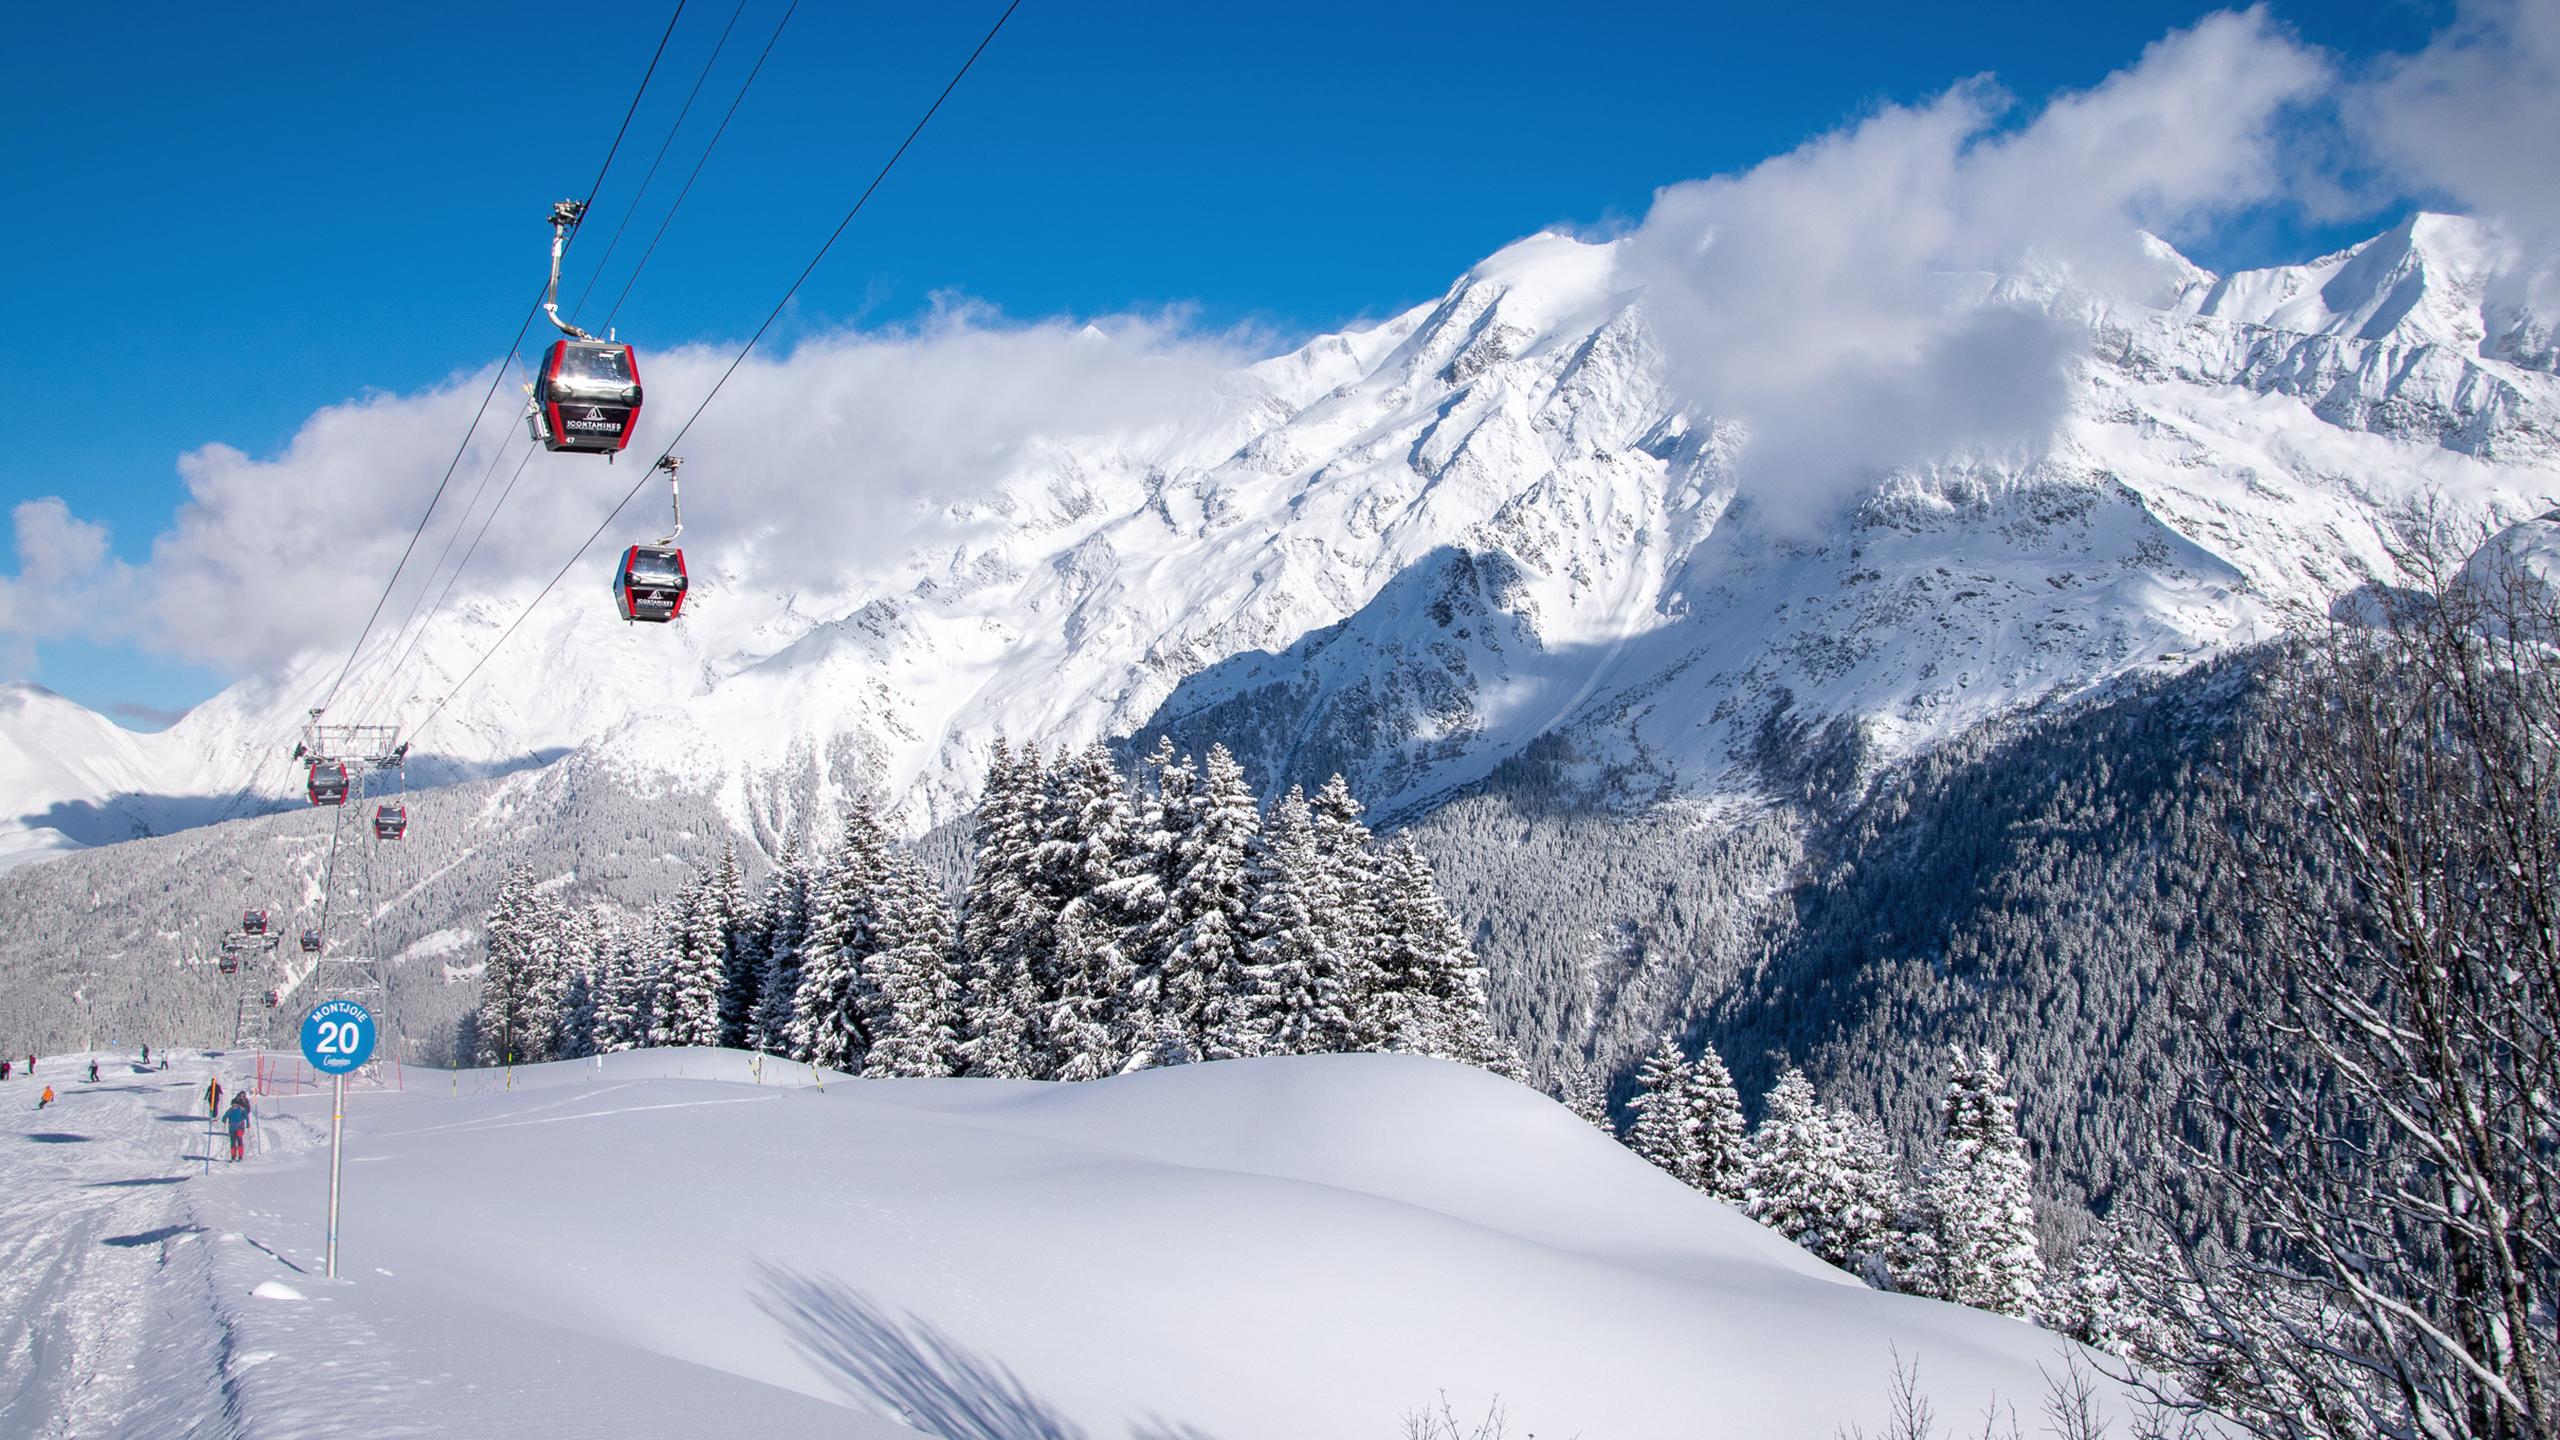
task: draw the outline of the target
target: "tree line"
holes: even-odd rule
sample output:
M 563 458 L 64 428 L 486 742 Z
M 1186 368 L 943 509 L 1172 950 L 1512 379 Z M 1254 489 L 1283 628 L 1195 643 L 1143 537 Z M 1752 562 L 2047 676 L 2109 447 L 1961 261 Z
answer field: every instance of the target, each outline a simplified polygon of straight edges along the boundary
M 1642 1063 L 1623 1134 L 1610 1123 L 1599 1075 L 1584 1067 L 1558 1076 L 1558 1099 L 1665 1172 L 1740 1211 L 1818 1256 L 1882 1289 L 1922 1295 L 2079 1331 L 2084 1290 L 2106 1279 L 2075 1272 L 2049 1291 L 2038 1243 L 2031 1158 L 2017 1125 L 2017 1105 L 1994 1053 L 1951 1046 L 1935 1145 L 1910 1173 L 1883 1125 L 1859 1113 L 1820 1101 L 1804 1072 L 1789 1066 L 1767 1093 L 1758 1125 L 1746 1127 L 1743 1105 L 1729 1070 L 1712 1045 L 1691 1056 L 1667 1034 Z
M 1265 808 L 1223 745 L 1198 762 L 1162 743 L 1131 780 L 1102 745 L 1048 755 L 999 741 L 971 832 L 968 881 L 955 900 L 864 800 L 852 803 L 832 844 L 787 843 L 756 896 L 734 851 L 640 921 L 561 900 L 524 865 L 510 872 L 487 912 L 482 1001 L 463 1023 L 456 1050 L 483 1065 L 526 1063 L 657 1045 L 741 1047 L 861 1075 L 1081 1080 L 1189 1061 L 1334 1051 L 1403 1051 L 1520 1074 L 1520 1057 L 1496 1037 L 1487 1015 L 1483 969 L 1441 898 L 1429 863 L 1408 843 L 1379 841 L 1340 775 L 1309 797 L 1297 786 Z

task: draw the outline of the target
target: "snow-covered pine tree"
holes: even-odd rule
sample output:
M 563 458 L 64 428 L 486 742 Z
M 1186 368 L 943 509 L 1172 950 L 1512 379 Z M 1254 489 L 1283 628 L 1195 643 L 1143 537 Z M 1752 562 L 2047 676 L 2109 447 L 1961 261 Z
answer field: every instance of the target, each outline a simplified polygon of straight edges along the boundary
M 538 1062 L 559 1058 L 562 1035 L 566 1027 L 568 959 L 571 936 L 566 910 L 547 892 L 536 887 L 526 911 L 527 950 L 522 983 L 523 1004 L 519 1034 L 520 1062 Z
M 1057 1065 L 1051 1078 L 1070 1081 L 1099 1079 L 1119 1072 L 1137 1050 L 1137 1037 L 1128 1030 L 1126 1010 L 1119 1004 L 1110 987 L 1129 985 L 1135 973 L 1120 951 L 1108 921 L 1091 906 L 1073 902 L 1060 916 L 1055 929 L 1060 992 L 1038 1019 L 1042 1048 Z
M 627 931 L 626 954 L 632 1013 L 636 1021 L 631 1043 L 634 1048 L 658 1046 L 661 1026 L 658 1006 L 663 978 L 671 962 L 663 930 L 655 923 L 660 917 L 654 912 L 634 919 Z
M 527 1019 L 531 988 L 538 982 L 539 957 L 535 932 L 540 923 L 537 894 L 531 866 L 519 863 L 509 869 L 493 897 L 482 928 L 484 960 L 481 995 L 474 1030 L 476 1049 L 472 1063 L 484 1066 L 512 1065 L 532 1059 L 538 1042 Z
M 669 1046 L 709 1046 L 719 1044 L 722 944 L 708 876 L 701 876 L 683 891 L 669 919 L 667 950 L 671 959 L 659 986 L 658 1042 Z
M 1365 810 L 1337 771 L 1308 803 L 1319 867 L 1317 920 L 1323 958 L 1320 988 L 1331 992 L 1339 1018 L 1324 1021 L 1331 1033 L 1317 1050 L 1369 1049 L 1384 1026 L 1377 1012 L 1388 917 L 1380 913 L 1379 898 L 1383 889 L 1382 862 L 1360 817 Z
M 1819 1105 L 1809 1079 L 1790 1065 L 1770 1092 L 1762 1123 L 1751 1133 L 1743 1207 L 1752 1217 L 1833 1264 L 1866 1276 L 1880 1270 L 1890 1223 L 1901 1207 L 1892 1180 L 1890 1148 L 1877 1127 Z
M 677 1043 L 671 1039 L 671 1017 L 674 1012 L 673 990 L 679 970 L 679 950 L 686 928 L 679 914 L 684 896 L 682 891 L 652 910 L 638 926 L 635 938 L 641 969 L 650 979 L 648 1011 L 650 1016 L 649 1045 L 666 1046 Z
M 1160 1035 L 1150 1048 L 1159 1063 L 1168 1063 L 1174 1050 L 1200 1057 L 1210 1053 L 1213 1004 L 1222 991 L 1241 982 L 1245 973 L 1251 852 L 1260 817 L 1241 766 L 1222 744 L 1212 747 L 1197 785 L 1188 795 L 1189 818 L 1178 830 L 1162 927 L 1170 941 L 1160 951 L 1158 991 L 1162 1022 L 1181 1038 L 1177 1048 Z
M 1058 766 L 1039 866 L 1061 898 L 1044 994 L 1048 1002 L 1036 1032 L 1056 1079 L 1096 1079 L 1122 1070 L 1137 1048 L 1138 1019 L 1127 1004 L 1137 975 L 1132 957 L 1163 910 L 1163 897 L 1136 846 L 1136 815 L 1107 749 L 1096 743 Z
M 648 1031 L 647 1000 L 648 986 L 640 977 L 628 926 L 600 914 L 593 943 L 596 1002 L 593 1036 L 593 1053 L 602 1054 L 634 1049 L 645 1042 Z
M 1209 1053 L 1215 1058 L 1316 1052 L 1349 1031 L 1349 1018 L 1338 1006 L 1339 994 L 1325 989 L 1324 939 L 1318 918 L 1323 877 L 1310 810 L 1300 787 L 1293 786 L 1267 816 L 1250 860 L 1248 938 L 1244 970 L 1214 1003 Z
M 1032 1078 L 1036 1072 L 1029 1027 L 1040 998 L 1032 984 L 1031 957 L 1050 943 L 1054 913 L 1042 910 L 1031 890 L 1032 853 L 1040 838 L 1042 774 L 1037 752 L 1027 746 L 1017 753 L 999 736 L 973 830 L 973 866 L 963 908 L 956 969 L 963 1005 L 962 1073 L 993 1078 Z
M 878 892 L 886 873 L 893 842 L 867 799 L 856 799 L 847 809 L 842 836 L 813 892 L 790 1036 L 793 1051 L 815 1065 L 857 1073 L 876 1037 L 871 1026 L 878 1002 L 868 991 L 867 963 L 880 944 Z
M 1162 1062 L 1157 1041 L 1165 1031 L 1168 1002 L 1164 980 L 1185 918 L 1172 908 L 1190 828 L 1195 821 L 1199 774 L 1189 756 L 1177 757 L 1169 737 L 1161 737 L 1142 765 L 1149 782 L 1140 789 L 1133 840 L 1133 864 L 1151 885 L 1157 899 L 1145 929 L 1128 946 L 1128 957 L 1135 970 L 1128 999 L 1129 1031 L 1135 1038 L 1128 1068 L 1149 1068 Z
M 1709 1196 L 1740 1207 L 1746 1197 L 1749 1147 L 1739 1095 L 1729 1071 L 1713 1044 L 1703 1046 L 1687 1077 L 1697 1120 L 1697 1154 L 1694 1184 Z
M 593 942 L 594 925 L 586 925 L 586 943 L 573 955 L 567 990 L 566 1022 L 560 1052 L 561 1058 L 585 1058 L 598 1053 L 597 1036 L 603 1005 L 602 989 L 605 977 L 600 969 Z
M 1839 1255 L 1833 1262 L 1865 1279 L 1873 1287 L 1886 1290 L 1906 1289 L 1895 1267 L 1902 1257 L 1897 1228 L 1910 1205 L 1901 1176 L 1899 1157 L 1890 1136 L 1880 1123 L 1854 1112 L 1831 1111 L 1832 1119 L 1848 1138 L 1847 1194 L 1831 1241 Z
M 870 982 L 866 992 L 877 998 L 874 1042 L 864 1060 L 863 1074 L 892 1077 L 927 1077 L 953 1074 L 958 1059 L 959 997 L 948 966 L 953 926 L 944 899 L 922 864 L 905 851 L 891 851 L 879 889 L 879 947 L 869 961 Z
M 1954 1302 L 2024 1318 L 2032 1315 L 2044 1268 L 2036 1243 L 2031 1164 L 2016 1126 L 2015 1107 L 1995 1056 L 1986 1049 L 1971 1056 L 1954 1046 L 1941 1112 L 1942 1139 L 1924 1185 L 1921 1210 L 1934 1237 L 1936 1271 L 1930 1293 Z
M 606 1054 L 623 1048 L 616 1043 L 621 1037 L 617 1006 L 619 923 L 611 911 L 600 904 L 591 915 L 588 968 L 592 978 L 592 1016 L 590 1028 L 590 1054 Z
M 812 888 L 814 850 L 795 836 L 788 841 L 771 875 L 760 907 L 756 947 L 760 965 L 757 998 L 751 1021 L 749 1043 L 757 1050 L 805 1059 L 791 1044 L 790 1030 L 801 972 L 801 951 L 806 937 Z
M 2061 1282 L 2045 1288 L 2040 1298 L 2039 1324 L 2120 1360 L 2133 1360 L 2149 1317 L 2126 1277 L 2130 1248 L 2116 1226 L 2100 1220 L 2076 1244 Z
M 722 989 L 719 1004 L 721 1045 L 744 1049 L 752 1030 L 763 970 L 759 932 L 746 895 L 745 876 L 734 845 L 726 848 L 710 883 L 711 912 L 718 930 L 721 952 Z
M 1701 1112 L 1690 1061 L 1674 1036 L 1666 1033 L 1638 1068 L 1638 1091 L 1629 1103 L 1634 1115 L 1625 1142 L 1641 1157 L 1688 1185 L 1697 1186 L 1699 1174 Z
M 561 1023 L 550 1047 L 550 1058 L 567 1061 L 596 1054 L 596 915 L 590 910 L 577 910 L 558 903 L 558 955 L 553 963 L 561 977 Z
M 1452 1060 L 1510 1074 L 1516 1069 L 1511 1054 L 1495 1037 L 1488 1014 L 1483 969 L 1437 891 L 1429 863 L 1409 840 L 1400 840 L 1372 861 L 1375 891 L 1369 912 L 1375 927 L 1375 958 L 1364 979 L 1375 988 L 1363 1014 L 1364 1045 Z
M 1550 1090 L 1552 1097 L 1574 1114 L 1614 1137 L 1615 1131 L 1608 1114 L 1606 1092 L 1600 1073 L 1585 1060 L 1575 1058 L 1559 1063 L 1551 1075 Z

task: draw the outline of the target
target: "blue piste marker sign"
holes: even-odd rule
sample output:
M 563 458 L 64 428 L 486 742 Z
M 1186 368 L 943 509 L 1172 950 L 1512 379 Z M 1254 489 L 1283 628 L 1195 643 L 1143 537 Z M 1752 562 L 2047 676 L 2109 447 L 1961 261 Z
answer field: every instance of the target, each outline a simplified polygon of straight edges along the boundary
M 314 1007 L 305 1017 L 300 1035 L 302 1054 L 316 1070 L 329 1075 L 346 1075 L 366 1063 L 376 1045 L 377 1028 L 371 1013 L 359 1003 L 343 999 L 326 1001 Z

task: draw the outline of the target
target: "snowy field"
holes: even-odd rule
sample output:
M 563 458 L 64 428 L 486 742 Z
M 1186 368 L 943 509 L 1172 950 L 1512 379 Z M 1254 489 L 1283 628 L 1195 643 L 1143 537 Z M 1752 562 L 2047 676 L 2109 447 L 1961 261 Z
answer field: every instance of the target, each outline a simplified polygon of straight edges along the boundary
M 1464 1415 L 1501 1401 L 1512 1437 L 1828 1437 L 1841 1425 L 1881 1426 L 1895 1350 L 1948 1417 L 1977 1416 L 1996 1393 L 2032 1424 L 2058 1342 L 2025 1324 L 1864 1288 L 1656 1171 L 1543 1097 L 1479 1071 L 1399 1056 L 1323 1056 L 1192 1066 L 1078 1086 L 972 1080 L 851 1081 L 725 1051 L 647 1051 L 514 1073 L 407 1071 L 404 1089 L 350 1091 L 341 1280 L 321 1277 L 327 1166 L 325 1094 L 264 1100 L 247 1162 L 205 1161 L 204 1078 L 247 1075 L 251 1057 L 185 1055 L 163 1073 L 108 1056 L 99 1085 L 77 1081 L 85 1056 L 42 1062 L 61 1098 L 41 1114 L 23 1077 L 0 1090 L 0 1436 L 941 1436 L 959 1440 L 1288 1440 L 1402 1435 L 1401 1416 L 1444 1395 Z

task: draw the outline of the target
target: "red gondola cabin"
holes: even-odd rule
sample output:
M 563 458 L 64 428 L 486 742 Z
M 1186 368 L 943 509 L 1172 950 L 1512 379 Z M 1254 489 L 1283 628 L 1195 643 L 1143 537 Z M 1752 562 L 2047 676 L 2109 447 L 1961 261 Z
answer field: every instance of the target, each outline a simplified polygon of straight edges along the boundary
M 310 803 L 316 806 L 345 804 L 349 796 L 350 776 L 346 766 L 338 761 L 313 765 L 309 773 L 308 796 Z
M 254 936 L 267 934 L 268 924 L 267 911 L 260 909 L 244 911 L 241 924 L 242 934 Z
M 220 974 L 227 975 L 234 975 L 238 973 L 240 966 L 240 962 L 236 956 L 225 953 L 218 961 L 218 969 Z
M 322 935 L 317 931 L 305 931 L 300 938 L 300 948 L 304 953 L 317 954 L 323 949 Z
M 629 547 L 616 573 L 615 589 L 618 608 L 625 621 L 664 623 L 678 618 L 690 584 L 681 550 L 670 546 L 638 545 Z
M 536 377 L 529 423 L 534 436 L 547 450 L 614 454 L 626 447 L 636 426 L 643 398 L 632 347 L 609 341 L 563 339 L 552 344 Z
M 378 807 L 374 822 L 375 833 L 378 840 L 401 840 L 405 833 L 406 819 L 405 806 L 400 804 L 385 804 Z

